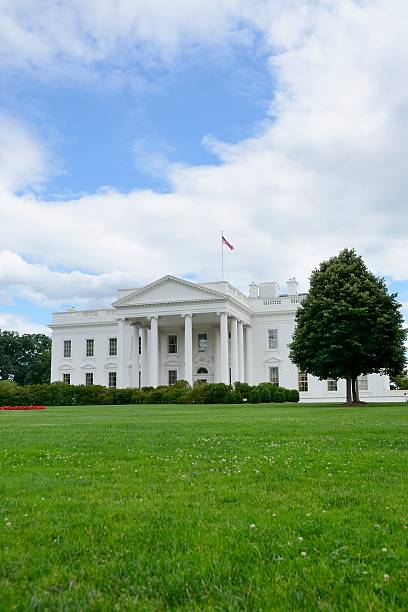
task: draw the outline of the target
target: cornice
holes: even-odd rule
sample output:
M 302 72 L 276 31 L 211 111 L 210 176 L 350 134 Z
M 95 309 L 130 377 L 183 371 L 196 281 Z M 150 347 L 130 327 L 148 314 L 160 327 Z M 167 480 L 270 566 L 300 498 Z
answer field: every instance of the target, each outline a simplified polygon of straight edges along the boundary
M 139 304 L 128 304 L 118 305 L 114 307 L 121 312 L 125 309 L 140 309 L 152 307 L 163 306 L 163 307 L 171 305 L 188 304 L 214 303 L 222 301 L 218 298 L 207 298 L 209 299 L 187 300 L 175 300 L 163 302 L 154 302 Z M 227 296 L 225 296 L 224 300 L 227 300 Z M 221 299 L 223 297 L 221 293 L 220 295 Z

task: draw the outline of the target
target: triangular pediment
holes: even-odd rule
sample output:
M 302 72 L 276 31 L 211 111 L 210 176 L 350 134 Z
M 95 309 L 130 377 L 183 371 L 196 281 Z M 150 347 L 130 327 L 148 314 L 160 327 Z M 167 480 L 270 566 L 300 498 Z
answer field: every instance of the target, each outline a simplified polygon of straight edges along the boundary
M 227 297 L 222 294 L 214 290 L 206 288 L 194 283 L 170 276 L 166 276 L 142 288 L 137 289 L 129 294 L 113 303 L 113 307 L 140 306 L 154 304 L 184 303 L 188 302 L 217 301 Z
M 86 370 L 96 370 L 97 368 L 95 364 L 93 363 L 85 363 L 82 367 L 81 365 L 81 369 Z
M 272 356 L 267 359 L 265 359 L 263 363 L 266 364 L 270 365 L 279 364 L 283 362 L 283 360 L 275 356 Z

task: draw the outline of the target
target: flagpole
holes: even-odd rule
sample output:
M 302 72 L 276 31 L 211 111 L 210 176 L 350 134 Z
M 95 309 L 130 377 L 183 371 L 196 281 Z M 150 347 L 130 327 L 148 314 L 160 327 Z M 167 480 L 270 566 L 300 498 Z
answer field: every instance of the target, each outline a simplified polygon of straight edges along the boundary
M 221 278 L 222 282 L 224 278 L 224 269 L 223 248 L 223 231 L 221 231 L 221 261 L 222 275 L 222 280 Z

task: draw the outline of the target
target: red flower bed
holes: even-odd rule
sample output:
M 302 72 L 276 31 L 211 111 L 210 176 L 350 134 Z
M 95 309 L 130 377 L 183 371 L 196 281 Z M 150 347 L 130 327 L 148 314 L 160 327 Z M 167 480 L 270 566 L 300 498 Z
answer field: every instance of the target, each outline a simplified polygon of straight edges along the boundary
M 0 411 L 3 410 L 41 410 L 46 409 L 46 406 L 36 406 L 30 405 L 32 406 L 0 406 Z

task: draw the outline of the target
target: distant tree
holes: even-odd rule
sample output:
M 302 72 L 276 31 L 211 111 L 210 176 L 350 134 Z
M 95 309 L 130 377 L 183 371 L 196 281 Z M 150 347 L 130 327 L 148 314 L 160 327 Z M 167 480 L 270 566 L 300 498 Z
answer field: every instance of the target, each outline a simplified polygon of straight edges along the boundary
M 408 388 L 408 371 L 406 370 L 403 372 L 395 376 L 391 376 L 391 380 L 396 389 L 400 389 L 407 390 Z
M 51 339 L 47 336 L 43 334 L 24 334 L 20 336 L 16 331 L 0 331 L 0 376 L 2 380 L 12 379 L 19 385 L 48 383 L 50 379 L 51 351 Z
M 344 249 L 339 255 L 324 262 L 312 273 L 310 280 L 310 291 L 296 314 L 296 328 L 290 348 L 290 359 L 302 370 L 323 379 L 332 378 L 345 378 L 347 382 L 347 402 L 359 402 L 359 396 L 357 380 L 358 376 L 376 372 L 396 375 L 403 370 L 406 362 L 404 343 L 406 332 L 403 328 L 403 320 L 396 294 L 389 294 L 384 281 L 369 272 L 363 260 L 354 250 Z

